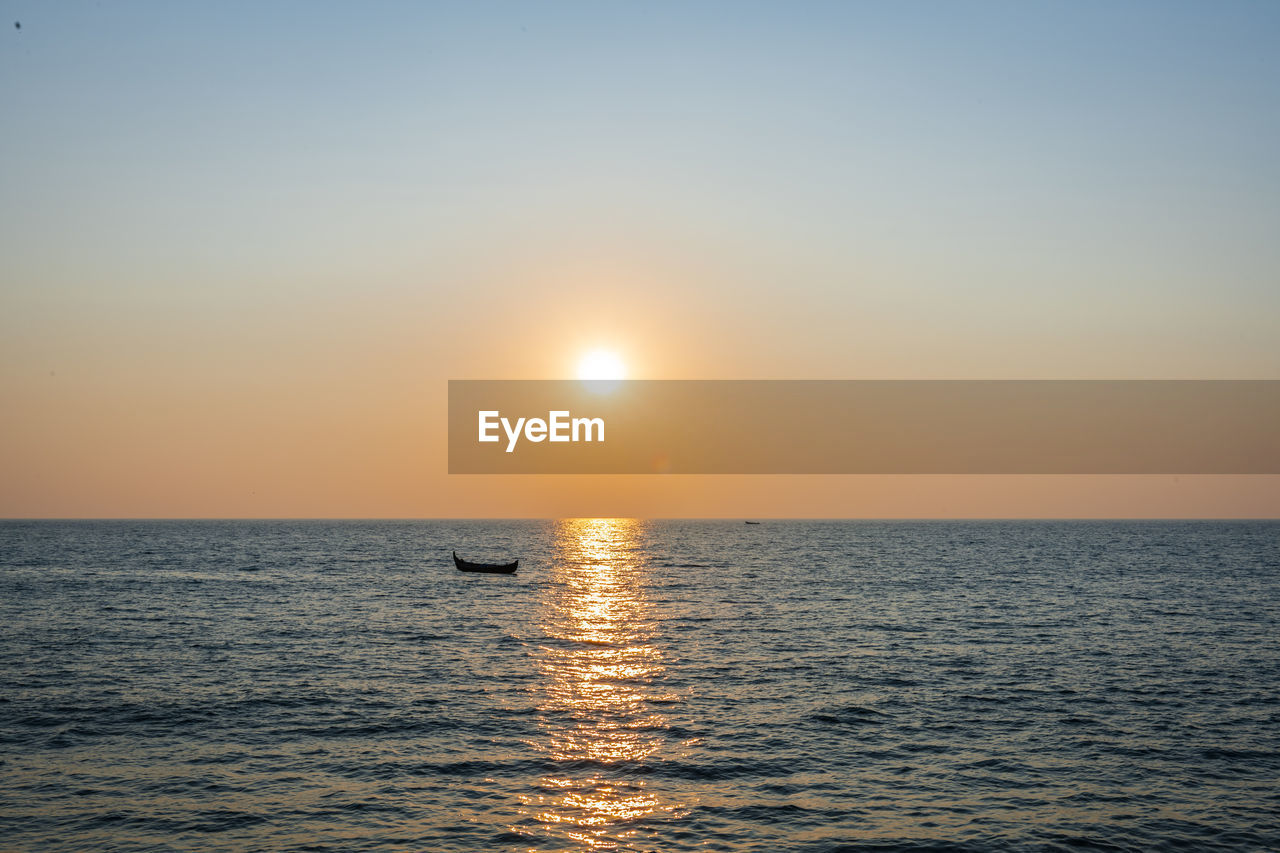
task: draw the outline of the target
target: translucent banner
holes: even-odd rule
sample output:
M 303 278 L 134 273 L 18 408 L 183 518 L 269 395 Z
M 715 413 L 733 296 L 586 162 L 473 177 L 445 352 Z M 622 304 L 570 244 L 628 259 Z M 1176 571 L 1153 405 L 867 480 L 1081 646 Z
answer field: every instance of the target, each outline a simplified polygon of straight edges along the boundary
M 455 380 L 449 382 L 449 472 L 459 474 L 1280 474 L 1280 381 L 909 381 L 733 380 L 527 381 Z

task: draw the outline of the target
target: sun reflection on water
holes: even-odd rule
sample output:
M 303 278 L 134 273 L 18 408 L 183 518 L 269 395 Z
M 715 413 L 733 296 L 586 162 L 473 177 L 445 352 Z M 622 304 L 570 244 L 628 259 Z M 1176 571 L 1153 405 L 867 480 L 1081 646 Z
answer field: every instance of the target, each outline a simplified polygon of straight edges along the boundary
M 557 772 L 542 779 L 537 794 L 524 798 L 520 831 L 555 836 L 590 850 L 626 850 L 641 821 L 680 812 L 679 807 L 650 791 L 638 770 L 665 747 L 666 718 L 653 707 L 654 700 L 669 700 L 659 690 L 665 666 L 662 654 L 654 643 L 657 622 L 645 594 L 642 522 L 620 519 L 583 519 L 560 521 L 556 534 L 551 583 L 544 590 L 542 622 L 547 641 L 536 650 L 543 695 L 538 707 L 543 737 L 534 745 L 558 762 Z

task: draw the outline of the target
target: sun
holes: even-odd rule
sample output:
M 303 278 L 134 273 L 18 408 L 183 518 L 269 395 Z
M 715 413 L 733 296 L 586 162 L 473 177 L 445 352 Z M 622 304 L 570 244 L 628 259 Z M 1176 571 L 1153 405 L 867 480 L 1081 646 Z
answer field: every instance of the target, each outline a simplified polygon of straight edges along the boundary
M 582 380 L 623 380 L 626 375 L 626 368 L 620 358 L 614 353 L 608 350 L 598 349 L 586 353 L 578 363 L 578 378 Z

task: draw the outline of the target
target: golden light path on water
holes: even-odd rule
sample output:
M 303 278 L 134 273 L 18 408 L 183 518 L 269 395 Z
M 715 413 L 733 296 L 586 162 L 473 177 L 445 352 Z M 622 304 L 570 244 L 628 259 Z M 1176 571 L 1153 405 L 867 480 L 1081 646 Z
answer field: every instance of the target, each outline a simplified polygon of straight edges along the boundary
M 538 794 L 523 797 L 521 811 L 525 826 L 512 828 L 527 833 L 532 827 L 588 850 L 624 850 L 639 821 L 682 814 L 681 804 L 663 801 L 633 769 L 663 749 L 666 719 L 652 704 L 671 700 L 658 687 L 665 666 L 662 654 L 653 641 L 657 629 L 651 604 L 646 600 L 642 522 L 623 519 L 579 519 L 559 522 L 555 537 L 552 578 L 541 600 L 543 628 L 548 639 L 535 653 L 542 678 L 539 723 L 544 735 L 533 746 L 549 755 L 564 769 L 542 778 Z

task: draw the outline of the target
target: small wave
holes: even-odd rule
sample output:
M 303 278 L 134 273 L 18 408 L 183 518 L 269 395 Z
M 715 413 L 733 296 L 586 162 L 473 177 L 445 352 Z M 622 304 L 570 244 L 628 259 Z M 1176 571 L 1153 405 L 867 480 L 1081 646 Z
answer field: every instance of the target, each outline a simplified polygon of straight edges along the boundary
M 805 718 L 813 722 L 836 725 L 878 725 L 890 720 L 890 715 L 872 708 L 855 704 L 813 712 Z

